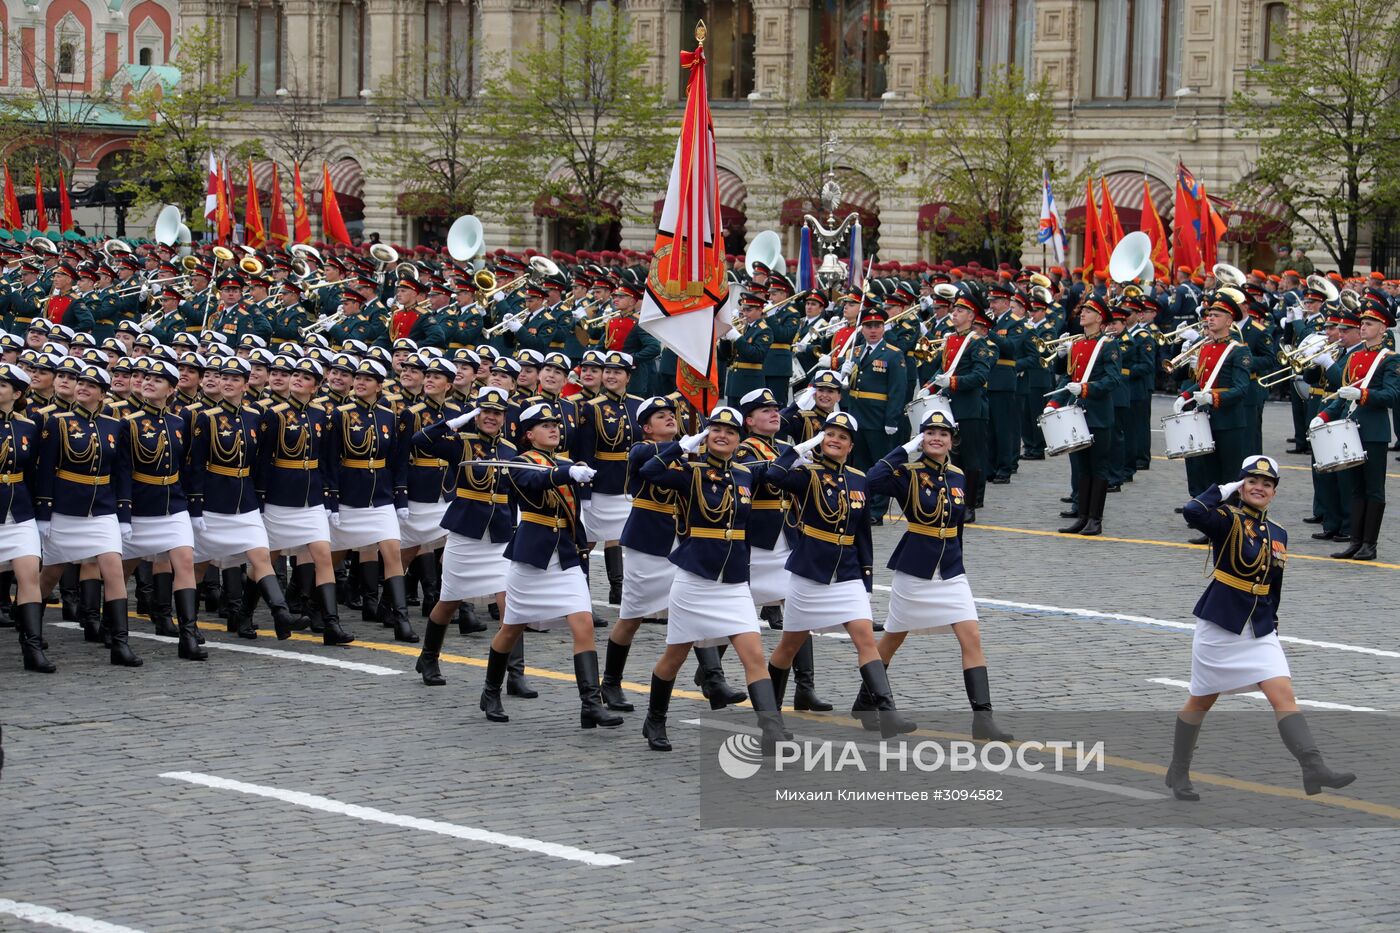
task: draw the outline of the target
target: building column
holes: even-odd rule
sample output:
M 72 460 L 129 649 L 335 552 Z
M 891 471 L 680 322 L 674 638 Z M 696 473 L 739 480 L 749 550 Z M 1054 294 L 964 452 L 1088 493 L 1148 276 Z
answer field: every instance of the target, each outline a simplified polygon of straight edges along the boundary
M 752 0 L 755 19 L 755 89 L 763 98 L 776 101 L 794 99 L 803 96 L 807 72 L 805 52 L 808 46 L 808 6 L 800 0 Z M 793 48 L 803 50 L 803 54 L 794 55 Z
M 941 12 L 946 25 L 946 0 L 928 7 L 920 0 L 893 0 L 889 3 L 887 28 L 890 42 L 887 66 L 887 91 L 892 91 L 902 99 L 913 99 L 918 96 L 933 67 L 937 66 L 941 75 L 942 62 L 932 60 L 943 56 L 941 45 L 936 51 L 927 38 L 929 34 L 927 20 Z
M 689 50 L 694 47 L 694 36 L 680 36 L 682 20 L 682 0 L 626 0 L 626 15 L 632 27 L 633 40 L 648 51 L 647 63 L 642 72 L 643 80 L 660 87 L 666 100 L 678 100 L 683 92 L 680 81 L 679 53 L 682 49 Z

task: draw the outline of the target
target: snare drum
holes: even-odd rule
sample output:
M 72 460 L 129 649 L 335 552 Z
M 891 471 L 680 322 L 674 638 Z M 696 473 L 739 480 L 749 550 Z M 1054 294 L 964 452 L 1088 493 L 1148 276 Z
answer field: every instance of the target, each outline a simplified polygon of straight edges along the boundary
M 1038 422 L 1045 438 L 1046 446 L 1046 453 L 1052 456 L 1078 451 L 1092 446 L 1094 442 L 1083 410 L 1076 406 L 1069 406 L 1042 414 Z
M 1166 454 L 1169 459 L 1191 458 L 1211 453 L 1216 449 L 1208 415 L 1202 411 L 1188 411 L 1165 416 L 1161 422 L 1164 432 Z
M 909 419 L 915 431 L 919 430 L 925 418 L 933 411 L 942 411 L 950 421 L 954 420 L 949 399 L 941 394 L 927 394 L 927 390 L 923 390 L 924 394 L 917 395 L 908 408 Z
M 1361 440 L 1358 423 L 1344 419 L 1325 424 L 1310 431 L 1307 436 L 1312 446 L 1315 471 L 1325 473 L 1335 472 L 1360 466 L 1365 462 L 1366 456 Z

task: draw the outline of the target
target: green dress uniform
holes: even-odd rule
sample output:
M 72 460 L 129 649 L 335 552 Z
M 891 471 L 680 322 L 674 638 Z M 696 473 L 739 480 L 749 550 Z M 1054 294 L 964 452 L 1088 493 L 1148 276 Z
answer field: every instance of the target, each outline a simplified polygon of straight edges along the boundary
M 1130 429 L 1131 397 L 1130 379 L 1131 371 L 1131 359 L 1134 349 L 1125 331 L 1109 338 L 1117 345 L 1119 357 L 1119 378 L 1113 389 L 1113 425 L 1110 437 L 1109 466 L 1110 485 L 1116 488 L 1131 478 L 1131 473 L 1127 459 L 1127 436 Z
M 843 368 L 849 378 L 845 408 L 858 422 L 850 461 L 857 469 L 867 470 L 893 447 L 898 446 L 897 436 L 904 430 L 908 383 L 904 353 L 883 338 L 878 344 L 862 346 Z M 888 496 L 871 493 L 868 498 L 868 512 L 871 523 L 882 523 L 888 507 Z
M 332 344 L 339 345 L 350 339 L 362 341 L 368 346 L 387 346 L 388 340 L 387 328 L 383 317 L 372 313 L 369 307 L 359 313 L 346 317 L 337 325 L 331 328 L 328 335 Z
M 1055 337 L 1053 323 L 1048 316 L 1037 322 L 1028 319 L 1023 325 L 1025 335 L 1017 361 L 1018 396 L 1022 409 L 1021 431 L 1022 455 L 1028 459 L 1040 460 L 1045 458 L 1045 440 L 1039 425 L 1039 418 L 1044 397 L 1054 384 L 1053 370 L 1033 344 L 1032 337 L 1047 341 Z
M 488 326 L 499 324 L 508 317 L 524 311 L 525 305 L 518 291 L 508 294 L 498 292 L 491 300 L 490 310 L 487 314 Z M 511 339 L 511 333 L 507 330 L 503 330 L 486 340 L 491 346 L 503 355 L 513 355 L 514 345 Z
M 439 349 L 447 349 L 448 342 L 446 329 L 443 323 L 443 319 L 438 313 L 430 311 L 420 314 L 413 324 L 408 337 L 416 342 L 419 347 L 435 347 Z
M 90 332 L 96 341 L 100 342 L 105 339 L 114 336 L 117 322 L 117 299 L 113 296 L 111 287 L 96 288 L 84 296 L 88 300 L 89 306 L 92 310 L 93 322 Z
M 764 320 L 772 336 L 769 352 L 764 357 L 762 370 L 764 382 L 780 403 L 785 404 L 788 399 L 793 371 L 793 355 L 792 346 L 800 326 L 800 314 L 793 305 L 788 305 L 765 316 Z
M 1130 475 L 1133 471 L 1151 469 L 1151 401 L 1157 369 L 1157 342 L 1150 328 L 1142 324 L 1136 324 L 1128 331 L 1128 343 L 1130 354 L 1123 367 L 1127 369 L 1130 391 L 1129 424 L 1126 436 L 1128 442 L 1125 463 Z
M 483 342 L 482 334 L 485 324 L 485 316 L 481 311 L 479 305 L 474 302 L 466 306 L 459 306 L 451 310 L 443 319 L 443 324 L 446 335 L 448 349 L 474 348 Z
M 905 397 L 906 401 L 912 398 L 917 391 L 919 379 L 919 367 L 910 355 L 915 349 L 922 334 L 917 314 L 912 313 L 890 324 L 885 333 L 885 341 L 905 355 Z M 906 417 L 901 424 L 901 434 L 912 433 L 915 426 L 911 425 Z
M 300 343 L 302 338 L 301 331 L 312 324 L 314 320 L 303 304 L 299 301 L 290 305 L 282 304 L 267 307 L 266 313 L 270 322 L 272 343 L 279 346 L 286 343 Z
M 1241 457 L 1263 450 L 1262 429 L 1262 415 L 1264 403 L 1268 396 L 1268 389 L 1258 385 L 1259 378 L 1277 369 L 1277 347 L 1272 323 L 1253 316 L 1241 324 L 1241 332 L 1249 354 L 1247 361 L 1249 368 L 1248 378 L 1250 383 L 1247 399 L 1247 420 L 1249 448 Z
M 998 357 L 988 376 L 987 396 L 989 415 L 988 431 L 990 440 L 988 467 L 993 482 L 1007 482 L 1018 466 L 1020 423 L 1017 410 L 1017 361 L 1027 340 L 1023 323 L 1008 310 L 999 316 L 988 331 L 987 338 L 997 349 Z
M 1340 471 L 1320 472 L 1315 469 L 1311 470 L 1314 491 L 1313 514 L 1321 518 L 1322 530 L 1318 535 L 1326 535 L 1324 539 L 1345 538 L 1350 524 L 1350 500 L 1342 496 Z M 1344 372 L 1341 362 L 1345 355 L 1343 350 L 1328 366 L 1314 365 L 1303 371 L 1302 379 L 1309 385 L 1306 413 L 1308 423 L 1322 410 L 1322 399 L 1340 388 L 1343 384 Z M 1306 440 L 1306 434 L 1295 436 L 1298 440 Z M 1315 467 L 1315 456 L 1312 461 Z
M 572 316 L 567 312 L 560 313 L 551 308 L 541 308 L 525 320 L 521 328 L 513 333 L 507 332 L 513 347 L 512 353 L 522 349 L 534 349 L 542 355 L 553 350 L 562 350 L 568 333 L 572 328 Z
M 265 340 L 270 340 L 272 333 L 271 324 L 261 312 L 244 301 L 239 301 L 236 305 L 219 307 L 210 317 L 209 327 L 225 336 L 230 344 L 236 344 L 238 339 L 245 334 L 253 334 Z
M 1071 453 L 1071 476 L 1077 502 L 1077 523 L 1064 532 L 1101 534 L 1105 500 L 1111 477 L 1111 449 L 1114 420 L 1114 392 L 1121 380 L 1121 343 L 1115 338 L 1101 332 L 1096 338 L 1086 336 L 1072 343 L 1066 356 L 1060 359 L 1062 374 L 1057 390 L 1047 401 L 1046 407 L 1056 408 L 1072 404 L 1081 408 L 1093 439 L 1092 446 Z M 1084 300 L 1093 302 L 1105 320 L 1110 316 L 1106 303 L 1095 295 Z M 1082 387 L 1077 398 L 1067 390 L 1071 382 Z
M 1233 340 L 1208 341 L 1202 346 L 1196 365 L 1183 380 L 1181 396 L 1186 398 L 1203 387 L 1218 369 L 1211 387 L 1214 404 L 1207 409 L 1215 446 L 1214 452 L 1186 459 L 1188 490 L 1194 498 L 1211 485 L 1230 482 L 1252 441 L 1247 404 L 1250 391 L 1248 348 Z
M 763 362 L 770 349 L 774 338 L 766 320 L 760 319 L 746 327 L 738 337 L 731 341 L 721 341 L 718 352 L 726 357 L 729 362 L 725 389 L 729 404 L 737 406 L 740 399 L 749 392 L 764 387 L 766 383 L 763 371 Z
M 987 385 L 999 358 L 997 347 L 987 339 L 969 330 L 964 335 L 951 331 L 945 339 L 940 362 L 935 377 L 948 375 L 949 384 L 937 393 L 948 398 L 953 417 L 959 426 L 960 443 L 954 454 L 955 463 L 967 477 L 970 509 L 982 508 L 988 469 L 987 458 L 989 439 L 988 425 L 989 413 Z
M 47 290 L 37 281 L 29 285 L 20 285 L 13 290 L 5 320 L 7 332 L 23 335 L 39 310 L 38 302 L 47 295 Z

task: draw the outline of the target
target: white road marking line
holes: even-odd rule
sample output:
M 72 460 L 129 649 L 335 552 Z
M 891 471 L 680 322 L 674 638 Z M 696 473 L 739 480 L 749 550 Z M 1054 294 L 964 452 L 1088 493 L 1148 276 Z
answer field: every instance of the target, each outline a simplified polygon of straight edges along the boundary
M 404 828 L 435 833 L 459 839 L 513 848 L 594 866 L 613 866 L 629 864 L 632 860 L 555 843 L 438 821 L 397 814 L 306 793 L 244 782 L 196 772 L 176 771 L 159 774 L 161 778 L 274 799 L 311 809 Z
M 1381 710 L 1369 707 L 1310 700 L 1295 699 L 1300 706 L 1329 710 L 1368 712 L 1380 712 Z M 1188 681 L 1165 678 L 1151 678 L 1146 682 L 1167 686 L 1189 689 L 1190 685 Z M 1261 700 L 1268 700 L 1262 692 L 1252 691 L 1235 694 L 1228 694 L 1228 696 L 1238 696 Z
M 0 898 L 0 914 L 8 915 L 34 923 L 82 933 L 141 933 L 132 928 L 109 923 L 81 915 L 59 911 L 40 905 Z
M 994 771 L 978 767 L 978 771 L 986 770 L 988 774 L 1074 786 L 1140 800 L 1163 800 L 1167 795 L 1126 786 L 1094 781 L 1057 774 L 1014 770 Z M 761 736 L 762 729 L 719 720 L 683 720 L 706 726 Z M 863 751 L 879 754 L 879 744 L 854 741 L 855 746 Z M 794 741 L 829 741 L 821 738 L 802 735 L 794 731 Z M 919 740 L 916 735 L 902 741 Z
M 403 674 L 402 670 L 376 665 L 343 660 L 313 654 L 264 648 L 239 644 L 216 642 L 211 639 L 203 647 L 210 649 L 228 651 L 303 662 L 381 676 Z M 177 645 L 179 639 L 147 633 L 129 632 L 129 637 Z M 50 623 L 68 629 L 81 629 L 80 624 L 69 622 Z

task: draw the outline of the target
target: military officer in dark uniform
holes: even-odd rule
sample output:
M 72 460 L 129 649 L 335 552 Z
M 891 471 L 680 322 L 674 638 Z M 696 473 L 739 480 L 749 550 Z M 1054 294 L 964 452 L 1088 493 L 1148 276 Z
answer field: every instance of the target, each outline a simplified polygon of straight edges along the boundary
M 1033 343 L 1034 337 L 1047 342 L 1056 337 L 1054 324 L 1048 315 L 1047 293 L 1033 289 L 1029 299 L 1029 313 L 1024 325 L 1025 336 L 1017 362 L 1019 389 L 1022 399 L 1022 458 L 1030 460 L 1045 460 L 1045 440 L 1038 421 L 1043 399 L 1054 383 L 1053 369 Z
M 603 544 L 605 565 L 609 584 L 608 603 L 620 605 L 623 574 L 622 550 L 619 541 L 630 510 L 626 497 L 627 457 L 632 445 L 641 439 L 636 413 L 644 400 L 627 392 L 633 362 L 628 355 L 619 351 L 609 351 L 603 359 L 603 392 L 580 406 L 578 431 L 571 443 L 572 460 L 589 465 L 597 473 L 591 483 L 591 494 L 579 507 L 586 539 L 591 545 Z
M 450 308 L 442 320 L 447 342 L 447 348 L 451 350 L 474 347 L 482 341 L 482 331 L 485 325 L 485 316 L 476 301 L 472 280 L 466 276 L 457 281 L 457 304 L 455 308 Z
M 937 373 L 930 382 L 938 388 L 938 394 L 948 397 L 953 418 L 960 426 L 961 443 L 956 453 L 956 463 L 966 476 L 969 501 L 965 521 L 974 523 L 986 483 L 988 438 L 988 407 L 986 387 L 999 356 L 996 347 L 974 327 L 980 322 L 983 329 L 992 324 L 986 310 L 973 294 L 959 294 L 949 314 L 950 331 L 945 338 Z
M 781 273 L 773 273 L 768 280 L 768 301 L 773 310 L 766 310 L 764 319 L 772 336 L 770 347 L 763 360 L 763 376 L 765 384 L 781 404 L 786 404 L 789 397 L 793 356 L 792 345 L 799 329 L 801 314 L 792 302 L 776 307 L 796 293 L 791 279 Z
M 387 329 L 383 319 L 374 316 L 365 309 L 363 297 L 353 289 L 347 289 L 341 298 L 340 308 L 346 313 L 344 319 L 337 325 L 330 329 L 329 334 L 332 343 L 342 345 L 349 340 L 358 340 L 368 345 L 382 346 L 387 343 Z
M 738 299 L 743 319 L 722 336 L 717 353 L 729 361 L 725 392 L 727 399 L 734 403 L 753 390 L 764 387 L 763 362 L 773 342 L 773 334 L 763 317 L 764 299 L 754 292 L 746 292 Z
M 1017 416 L 1016 392 L 1017 388 L 1017 360 L 1026 341 L 1023 323 L 1012 313 L 1011 302 L 1016 295 L 1014 287 L 1007 281 L 999 281 L 990 287 L 989 300 L 992 323 L 986 338 L 998 349 L 998 359 L 989 376 L 987 394 L 989 415 L 988 428 L 991 442 L 989 446 L 988 482 L 1003 484 L 1009 482 L 1018 465 L 1020 422 Z
M 836 373 L 830 370 L 820 370 L 815 373 L 806 389 L 780 413 L 782 425 L 780 433 L 792 443 L 801 443 L 821 432 L 823 423 L 828 416 L 838 410 L 844 384 Z
M 851 463 L 858 469 L 866 470 L 884 454 L 905 419 L 904 409 L 907 391 L 904 354 L 885 340 L 887 314 L 881 306 L 868 305 L 859 318 L 862 342 L 840 366 L 848 385 L 846 407 L 858 423 Z M 876 525 L 882 524 L 888 505 L 888 497 L 872 494 L 868 504 L 869 520 Z
M 270 300 L 267 313 L 270 322 L 272 343 L 277 347 L 287 343 L 299 343 L 302 338 L 302 331 L 314 322 L 303 301 L 304 292 L 301 283 L 289 278 L 280 284 L 280 290 L 276 298 Z

